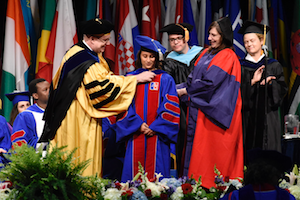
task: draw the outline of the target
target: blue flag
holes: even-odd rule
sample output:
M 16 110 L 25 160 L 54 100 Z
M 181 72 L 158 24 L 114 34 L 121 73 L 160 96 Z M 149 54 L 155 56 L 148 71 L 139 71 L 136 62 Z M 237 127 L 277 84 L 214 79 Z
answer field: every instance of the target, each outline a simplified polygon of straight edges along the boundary
M 240 7 L 239 0 L 226 0 L 225 3 L 225 12 L 224 10 L 225 16 L 227 16 L 231 20 L 233 32 L 234 32 L 234 41 L 233 41 L 236 54 L 241 58 L 243 58 L 245 55 L 246 51 L 244 47 L 243 40 L 243 35 L 238 33 L 238 32 L 241 27 L 243 22 L 241 16 L 241 11 Z
M 190 0 L 184 0 L 183 11 L 183 21 L 184 23 L 188 23 L 194 26 L 193 30 L 190 33 L 190 40 L 188 41 L 189 45 L 193 46 L 194 45 L 199 45 L 197 35 L 195 22 L 194 20 L 193 13 L 191 5 Z
M 37 39 L 35 31 L 33 18 L 32 16 L 30 2 L 26 0 L 21 0 L 21 5 L 24 21 L 26 30 L 28 46 L 31 58 L 31 60 L 30 65 L 28 69 L 25 73 L 25 89 L 28 90 L 28 86 L 29 82 L 35 78 L 36 54 L 37 56 Z

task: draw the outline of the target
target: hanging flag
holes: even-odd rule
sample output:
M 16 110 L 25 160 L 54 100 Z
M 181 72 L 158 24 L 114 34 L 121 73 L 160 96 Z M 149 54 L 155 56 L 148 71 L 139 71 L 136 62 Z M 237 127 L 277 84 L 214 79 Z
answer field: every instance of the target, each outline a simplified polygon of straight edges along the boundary
M 30 0 L 30 5 L 33 21 L 35 30 L 36 38 L 39 38 L 40 36 L 40 20 L 39 5 L 38 1 L 40 0 Z
M 189 39 L 188 43 L 190 46 L 197 45 L 198 45 L 197 31 L 194 19 L 193 12 L 190 0 L 184 0 L 183 9 L 183 22 L 186 23 L 190 24 L 194 27 L 192 31 L 189 34 Z
M 144 0 L 143 3 L 142 13 L 141 32 L 142 35 L 145 35 L 156 40 L 160 40 L 159 30 L 162 28 L 161 19 L 161 4 L 160 0 Z
M 30 64 L 28 69 L 25 73 L 25 79 L 26 85 L 25 89 L 28 90 L 28 85 L 35 77 L 35 66 L 36 62 L 37 46 L 37 39 L 35 31 L 34 23 L 33 18 L 31 11 L 31 6 L 30 1 L 26 0 L 21 0 L 21 4 L 24 21 L 27 37 L 28 46 L 30 55 Z
M 288 66 L 289 66 L 289 58 L 288 53 L 289 45 L 287 36 L 290 36 L 290 32 L 287 28 L 285 24 L 285 18 L 283 10 L 283 6 L 281 0 L 272 0 L 269 9 L 270 23 L 271 31 L 270 29 L 271 34 L 272 44 L 272 49 L 274 56 L 274 58 L 280 62 L 284 68 L 283 67 L 286 84 L 287 83 L 289 82 L 289 72 L 290 70 Z
M 200 17 L 198 33 L 198 37 L 199 45 L 203 47 L 207 47 L 209 46 L 208 35 L 208 28 L 212 22 L 212 15 L 211 0 L 207 0 L 205 1 L 201 1 L 200 10 Z
M 112 9 L 114 5 L 114 2 L 112 2 L 109 0 L 98 0 L 97 7 L 97 14 L 96 12 L 97 17 L 102 18 L 100 19 L 105 19 L 111 22 L 112 23 L 114 23 L 112 16 Z M 104 56 L 106 59 L 110 67 L 111 71 L 115 72 L 115 55 L 116 47 L 115 49 L 116 43 L 115 32 L 113 29 L 110 33 L 110 44 L 106 46 L 104 54 Z
M 223 17 L 223 6 L 222 2 L 224 1 L 218 0 L 214 0 L 212 4 L 210 5 L 212 5 L 213 21 L 215 21 Z
M 22 91 L 24 91 L 26 87 L 25 77 L 24 75 L 28 68 L 30 64 L 30 55 L 27 41 L 26 32 L 23 15 L 22 14 L 21 2 L 18 0 L 9 0 L 7 6 L 6 17 L 4 49 L 3 62 L 3 67 L 1 83 L 1 98 L 3 101 L 3 107 L 2 114 L 9 122 L 9 118 L 12 107 L 12 104 L 5 96 L 6 93 L 11 93 L 16 89 Z
M 234 41 L 233 41 L 236 54 L 241 58 L 244 58 L 246 51 L 243 44 L 243 35 L 238 33 L 238 32 L 241 27 L 243 23 L 241 16 L 241 11 L 240 7 L 239 0 L 226 0 L 225 3 L 225 16 L 229 17 L 230 21 L 231 19 L 233 34 L 234 32 Z
M 63 57 L 67 50 L 72 46 L 78 42 L 78 39 L 76 30 L 76 26 L 73 8 L 72 1 L 58 0 L 57 5 L 56 12 L 54 17 L 47 49 L 46 54 L 46 58 L 50 60 L 53 64 L 52 77 L 54 76 L 60 66 Z
M 85 21 L 87 21 L 91 19 L 94 19 L 96 16 L 97 6 L 97 2 L 99 1 L 95 0 L 86 0 L 85 3 L 84 17 Z M 103 0 L 99 0 L 101 1 Z
M 138 49 L 139 51 L 139 47 L 134 39 L 139 33 L 138 25 L 136 17 L 134 8 L 131 0 L 117 0 L 117 4 L 116 13 L 119 13 L 117 19 L 116 17 L 116 22 L 118 35 L 116 55 L 116 69 L 115 74 L 124 74 L 128 72 L 132 71 L 136 68 L 134 62 Z
M 176 10 L 177 0 L 166 0 L 166 8 L 165 17 L 164 26 L 169 25 L 167 24 L 175 23 L 175 16 Z M 165 31 L 162 35 L 162 45 L 167 48 L 167 51 L 169 51 L 171 50 L 168 39 L 168 35 Z
M 255 21 L 259 23 L 268 25 L 269 26 L 268 12 L 267 1 L 265 0 L 256 0 L 256 4 L 255 15 L 254 14 L 255 18 L 253 21 Z M 266 41 L 265 45 L 266 44 L 268 48 L 268 53 L 269 53 L 268 57 L 274 58 L 273 57 L 271 41 L 271 35 L 269 31 L 267 34 Z
M 299 105 L 300 101 L 300 52 L 300 11 L 299 13 L 300 7 L 300 0 L 296 0 L 294 4 L 294 8 L 293 13 L 294 14 L 292 28 L 292 34 L 290 47 L 291 53 L 291 61 L 292 69 L 293 69 L 291 73 L 289 87 L 289 113 L 294 114 L 300 116 L 300 109 Z
M 42 26 L 41 37 L 39 38 L 38 45 L 37 57 L 36 66 L 36 78 L 43 78 L 49 82 L 50 84 L 52 80 L 52 61 L 48 60 L 45 55 L 46 55 L 46 51 L 47 49 L 51 31 L 51 29 L 54 17 L 56 10 L 56 0 L 46 0 L 48 1 L 43 1 L 42 5 L 41 28 Z

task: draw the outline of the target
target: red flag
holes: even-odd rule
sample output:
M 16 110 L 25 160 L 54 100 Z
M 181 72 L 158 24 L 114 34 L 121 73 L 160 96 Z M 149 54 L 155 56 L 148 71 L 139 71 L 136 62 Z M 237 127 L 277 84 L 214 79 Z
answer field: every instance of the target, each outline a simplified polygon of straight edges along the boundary
M 161 4 L 160 0 L 145 0 L 143 1 L 142 18 L 142 24 L 141 22 L 142 29 L 141 31 L 142 35 L 145 35 L 156 40 L 160 40 L 159 31 L 161 28 Z
M 183 21 L 183 10 L 184 0 L 177 0 L 176 5 L 176 10 L 175 19 L 175 23 L 182 23 Z

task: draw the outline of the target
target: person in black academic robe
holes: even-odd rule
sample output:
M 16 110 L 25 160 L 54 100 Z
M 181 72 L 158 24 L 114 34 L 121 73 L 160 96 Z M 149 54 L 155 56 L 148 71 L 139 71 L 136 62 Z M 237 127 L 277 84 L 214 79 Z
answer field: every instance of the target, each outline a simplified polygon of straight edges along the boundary
M 264 40 L 263 32 L 264 30 L 264 25 L 249 21 L 246 21 L 239 32 L 244 34 L 244 43 L 247 53 L 246 57 L 240 60 L 242 68 L 242 82 L 241 86 L 243 105 L 243 128 L 245 149 L 247 150 L 255 148 L 260 148 L 268 150 L 274 150 L 281 151 L 281 125 L 278 110 L 282 103 L 283 99 L 287 92 L 287 86 L 285 82 L 282 66 L 277 60 L 266 57 L 262 52 L 262 48 Z M 267 96 L 265 91 L 265 71 L 267 71 Z M 266 96 L 267 98 L 267 105 L 265 101 Z M 267 32 L 270 28 L 266 27 Z

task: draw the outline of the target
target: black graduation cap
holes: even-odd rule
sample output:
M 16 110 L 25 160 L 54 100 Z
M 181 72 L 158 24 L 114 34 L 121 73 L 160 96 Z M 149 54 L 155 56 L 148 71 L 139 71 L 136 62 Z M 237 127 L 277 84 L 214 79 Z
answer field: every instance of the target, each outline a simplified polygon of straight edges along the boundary
M 111 32 L 114 28 L 114 26 L 110 21 L 98 18 L 96 18 L 82 23 L 82 30 L 83 34 L 95 35 L 102 34 L 106 34 Z
M 169 34 L 177 34 L 185 36 L 185 32 L 184 28 L 186 28 L 190 33 L 193 29 L 193 26 L 191 24 L 185 23 L 181 23 L 177 24 L 173 23 L 168 25 L 167 25 L 163 27 L 160 31 L 161 32 L 167 32 Z
M 224 17 L 219 19 L 218 18 L 217 23 L 218 23 L 223 34 L 223 40 L 226 44 L 231 45 L 233 44 L 233 34 L 232 25 L 230 19 L 228 17 Z
M 12 93 L 5 94 L 7 98 L 11 101 L 12 101 L 13 105 L 14 105 L 19 102 L 22 101 L 29 101 L 29 97 L 30 95 L 29 91 L 19 92 L 20 91 L 15 91 Z
M 264 25 L 256 22 L 250 21 L 245 21 L 240 29 L 239 29 L 238 33 L 245 35 L 245 34 L 250 33 L 255 33 L 264 34 Z M 270 27 L 268 26 L 266 26 L 266 34 L 270 29 Z
M 286 172 L 292 168 L 292 163 L 291 158 L 277 151 L 273 150 L 264 150 L 257 148 L 250 150 L 247 151 L 247 161 L 248 165 L 251 164 L 262 162 L 265 162 L 275 167 L 282 173 Z

